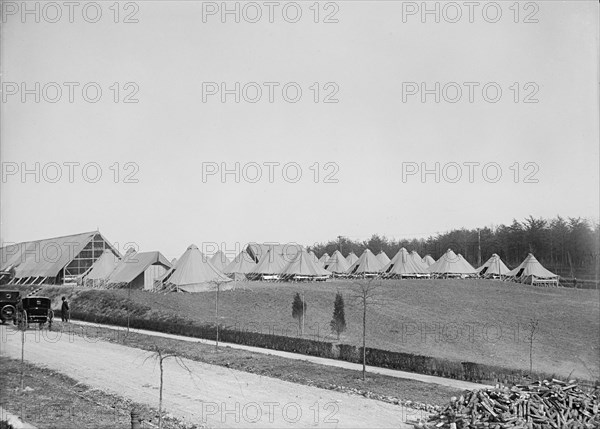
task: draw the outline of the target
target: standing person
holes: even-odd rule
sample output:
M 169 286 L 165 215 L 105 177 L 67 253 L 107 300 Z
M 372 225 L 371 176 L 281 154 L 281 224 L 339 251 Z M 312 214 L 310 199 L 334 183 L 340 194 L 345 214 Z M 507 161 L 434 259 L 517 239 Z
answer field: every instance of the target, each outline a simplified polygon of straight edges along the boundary
M 69 320 L 69 312 L 70 310 L 68 302 L 65 297 L 64 295 L 62 298 L 61 315 L 61 317 L 63 322 L 68 322 Z

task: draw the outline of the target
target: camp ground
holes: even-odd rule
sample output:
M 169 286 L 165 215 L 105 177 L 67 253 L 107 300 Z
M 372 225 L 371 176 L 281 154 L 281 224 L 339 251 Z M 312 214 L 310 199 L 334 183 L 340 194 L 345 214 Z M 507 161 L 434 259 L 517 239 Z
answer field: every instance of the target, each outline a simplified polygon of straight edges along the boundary
M 416 250 L 399 249 L 391 260 L 383 250 L 376 255 L 367 247 L 358 258 L 352 250 L 345 255 L 339 250 L 334 250 L 331 255 L 325 252 L 319 256 L 312 250 L 296 243 L 289 244 L 249 243 L 236 255 L 229 256 L 221 249 L 208 256 L 202 253 L 196 245 L 190 245 L 183 254 L 169 261 L 160 251 L 135 251 L 132 247 L 122 256 L 99 231 L 49 239 L 22 243 L 2 248 L 4 259 L 2 270 L 11 273 L 13 283 L 22 285 L 31 284 L 81 285 L 94 288 L 130 288 L 154 291 L 197 292 L 208 290 L 214 282 L 243 281 L 271 281 L 284 282 L 311 281 L 330 282 L 342 278 L 380 278 L 407 279 L 482 278 L 544 286 L 560 286 L 560 276 L 548 270 L 530 253 L 512 271 L 495 252 L 476 269 L 460 254 L 448 248 L 435 261 L 429 253 L 422 258 Z M 47 243 L 57 243 L 72 242 L 77 251 L 69 258 L 60 257 L 53 263 L 35 261 L 28 249 L 41 248 Z

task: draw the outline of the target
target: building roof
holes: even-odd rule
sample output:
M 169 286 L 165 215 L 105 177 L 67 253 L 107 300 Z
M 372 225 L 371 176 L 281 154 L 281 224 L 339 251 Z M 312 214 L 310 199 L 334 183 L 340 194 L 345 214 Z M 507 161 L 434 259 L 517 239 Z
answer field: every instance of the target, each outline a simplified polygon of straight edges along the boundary
M 0 249 L 0 269 L 5 270 L 11 266 L 15 266 L 15 277 L 19 278 L 32 277 L 56 277 L 63 268 L 69 264 L 90 241 L 98 234 L 116 254 L 120 255 L 98 231 L 92 231 L 77 234 L 6 245 Z
M 171 268 L 171 263 L 159 251 L 141 252 L 129 251 L 123 258 L 107 279 L 107 284 L 114 284 L 129 283 L 146 270 L 150 265 L 160 265 L 166 268 Z

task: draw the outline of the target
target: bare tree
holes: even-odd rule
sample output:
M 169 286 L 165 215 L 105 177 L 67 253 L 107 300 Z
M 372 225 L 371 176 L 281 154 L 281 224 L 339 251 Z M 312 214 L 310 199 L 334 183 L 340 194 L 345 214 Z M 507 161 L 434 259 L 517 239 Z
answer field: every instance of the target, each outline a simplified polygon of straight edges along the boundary
M 25 332 L 27 328 L 27 323 L 24 321 L 18 325 L 21 331 L 21 366 L 20 370 L 21 370 L 20 376 L 21 392 L 25 391 L 24 390 L 24 366 L 25 366 L 24 362 L 25 336 Z
M 380 293 L 381 283 L 377 278 L 366 278 L 353 282 L 353 290 L 351 296 L 353 302 L 361 306 L 362 310 L 362 322 L 363 327 L 362 332 L 362 379 L 365 380 L 366 375 L 366 344 L 367 318 L 368 308 L 374 306 L 380 306 L 384 304 L 384 300 Z
M 165 350 L 156 345 L 155 345 L 151 354 L 143 361 L 145 362 L 150 359 L 152 359 L 159 363 L 160 374 L 159 395 L 159 410 L 158 408 L 159 416 L 159 429 L 162 429 L 163 420 L 162 422 L 163 415 L 162 411 L 163 401 L 164 369 L 163 362 L 167 359 L 172 358 L 184 369 L 190 374 L 192 374 L 191 370 L 187 366 L 181 357 L 174 353 Z
M 219 298 L 221 287 L 224 284 L 228 281 L 217 280 L 213 280 L 209 282 L 212 284 L 214 288 L 216 293 L 215 300 L 215 315 L 216 335 L 215 352 L 218 352 L 219 334 Z
M 535 318 L 531 318 L 528 323 L 529 345 L 529 351 L 530 371 L 530 375 L 532 374 L 533 364 L 533 344 L 535 337 L 537 331 L 539 326 L 539 319 Z

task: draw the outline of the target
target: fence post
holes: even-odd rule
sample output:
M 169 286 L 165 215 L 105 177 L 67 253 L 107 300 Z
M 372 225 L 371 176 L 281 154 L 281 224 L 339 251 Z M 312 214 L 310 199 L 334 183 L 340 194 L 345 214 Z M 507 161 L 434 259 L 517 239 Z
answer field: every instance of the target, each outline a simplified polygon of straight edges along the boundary
M 131 413 L 131 429 L 141 429 L 141 426 L 139 417 L 139 413 L 136 409 L 132 409 L 130 415 Z

